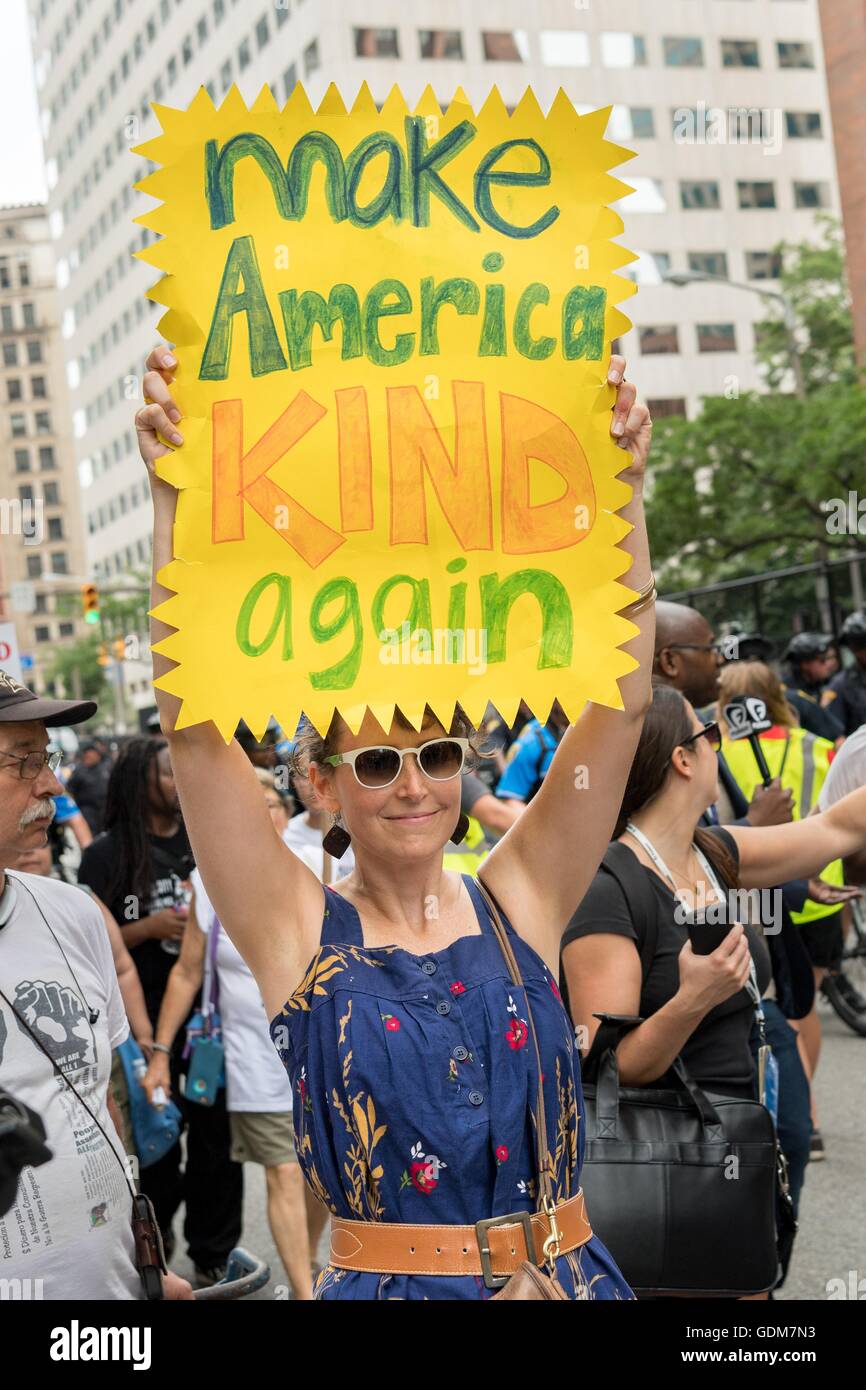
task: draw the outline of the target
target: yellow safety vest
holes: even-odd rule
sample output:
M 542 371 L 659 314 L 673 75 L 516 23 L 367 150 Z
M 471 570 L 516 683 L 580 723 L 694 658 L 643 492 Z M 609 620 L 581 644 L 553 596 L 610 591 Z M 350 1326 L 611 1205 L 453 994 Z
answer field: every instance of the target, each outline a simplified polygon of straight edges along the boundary
M 761 747 L 772 777 L 780 777 L 782 786 L 792 791 L 794 796 L 793 814 L 795 821 L 806 817 L 817 801 L 827 775 L 834 746 L 829 740 L 818 737 L 798 726 L 784 731 L 787 737 L 779 737 L 780 727 L 760 735 Z M 748 802 L 761 782 L 754 755 L 748 739 L 731 740 L 724 738 L 722 752 L 734 779 Z M 844 904 L 829 906 L 807 900 L 802 911 L 791 914 L 792 921 L 798 925 L 826 918 L 841 911 Z M 821 878 L 840 887 L 844 882 L 844 872 L 841 860 L 834 860 L 822 871 Z
M 487 840 L 484 829 L 478 820 L 470 816 L 468 829 L 466 835 L 458 848 L 450 852 L 446 851 L 443 858 L 443 868 L 450 871 L 475 875 L 491 847 Z

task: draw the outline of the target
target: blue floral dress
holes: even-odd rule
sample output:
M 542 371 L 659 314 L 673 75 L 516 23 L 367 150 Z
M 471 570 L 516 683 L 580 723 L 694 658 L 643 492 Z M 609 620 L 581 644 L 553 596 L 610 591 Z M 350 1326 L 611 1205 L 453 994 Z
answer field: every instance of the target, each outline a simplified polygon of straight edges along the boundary
M 539 956 L 507 926 L 526 987 L 512 985 L 483 899 L 471 875 L 462 875 L 483 932 L 421 957 L 398 947 L 365 948 L 358 910 L 332 889 L 327 889 L 320 948 L 299 986 L 269 1027 L 293 1088 L 296 1147 L 309 1187 L 331 1212 L 347 1219 L 425 1224 L 473 1224 L 482 1218 L 538 1208 L 533 1109 L 537 1095 L 537 1064 L 528 1025 L 527 994 L 532 1007 L 545 1071 L 543 1082 L 556 1197 L 561 1201 L 577 1193 L 583 1153 L 583 1107 L 573 1033 L 555 982 Z M 396 1275 L 350 1271 L 328 1264 L 315 1284 L 318 1299 L 485 1299 L 492 1296 L 480 1276 Z M 603 1244 L 596 1238 L 558 1260 L 558 1278 L 573 1299 L 630 1299 L 632 1293 Z

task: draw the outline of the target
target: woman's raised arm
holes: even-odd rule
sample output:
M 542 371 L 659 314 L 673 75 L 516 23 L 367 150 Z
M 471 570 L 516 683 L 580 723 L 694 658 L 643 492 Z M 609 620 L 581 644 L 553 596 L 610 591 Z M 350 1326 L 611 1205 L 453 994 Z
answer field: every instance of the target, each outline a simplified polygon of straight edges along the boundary
M 316 876 L 284 843 L 274 827 L 253 768 L 235 739 L 227 745 L 211 721 L 179 730 L 175 727 L 181 700 L 159 689 L 155 690 L 162 730 L 170 745 L 171 760 L 190 843 L 209 896 L 224 927 L 257 979 L 270 1015 L 276 1011 L 296 985 L 318 945 L 324 892 Z M 154 507 L 152 602 L 154 608 L 172 595 L 158 580 L 159 571 L 173 560 L 173 532 L 178 491 L 156 475 L 156 460 L 171 452 L 159 436 L 181 445 L 181 416 L 170 390 L 177 361 L 166 347 L 156 347 L 148 358 L 144 386 L 146 404 L 135 417 L 139 448 L 148 471 Z M 163 654 L 153 652 L 154 678 L 165 674 L 177 664 Z M 151 645 L 176 630 L 152 616 Z
M 866 786 L 844 797 L 825 811 L 788 824 L 755 828 L 736 826 L 726 827 L 736 842 L 739 854 L 739 877 L 743 888 L 767 887 L 799 878 L 806 879 L 816 876 L 834 859 L 852 856 L 866 850 Z
M 528 807 L 486 859 L 479 874 L 500 902 L 517 931 L 549 962 L 558 960 L 560 935 L 592 880 L 611 837 L 645 714 L 650 702 L 655 623 L 652 603 L 633 617 L 640 633 L 623 647 L 640 663 L 620 684 L 624 707 L 621 712 L 590 703 L 562 738 L 541 787 Z M 636 387 L 621 380 L 626 366 L 621 357 L 611 357 L 608 381 L 619 386 L 610 431 L 622 448 L 632 452 L 632 465 L 620 476 L 633 487 L 632 498 L 619 514 L 632 528 L 620 546 L 633 560 L 623 579 L 639 593 L 647 588 L 652 578 L 643 507 L 643 480 L 653 427 L 647 406 L 636 401 Z

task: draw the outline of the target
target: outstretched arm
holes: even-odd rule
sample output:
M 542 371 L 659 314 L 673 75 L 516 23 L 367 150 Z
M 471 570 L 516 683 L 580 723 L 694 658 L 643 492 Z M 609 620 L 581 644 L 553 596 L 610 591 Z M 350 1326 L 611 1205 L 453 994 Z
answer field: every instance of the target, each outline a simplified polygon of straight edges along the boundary
M 612 834 L 650 696 L 655 625 L 652 604 L 633 618 L 640 632 L 623 647 L 639 662 L 638 668 L 621 680 L 622 712 L 590 703 L 564 735 L 537 795 L 487 858 L 479 874 L 503 906 L 517 932 L 530 942 L 554 970 L 558 970 L 560 935 L 593 878 Z M 631 453 L 631 464 L 621 477 L 633 487 L 631 500 L 619 513 L 632 527 L 620 546 L 633 560 L 623 579 L 636 591 L 644 590 L 652 578 L 643 507 L 643 481 L 651 434 L 651 422 L 647 406 L 637 403 L 635 386 L 620 383 L 610 431 L 621 446 Z M 612 357 L 608 380 L 614 385 L 626 368 L 622 358 Z
M 274 828 L 254 770 L 235 739 L 227 745 L 211 721 L 177 730 L 176 723 L 181 701 L 160 689 L 155 690 L 163 732 L 169 742 L 172 764 L 192 849 L 209 896 L 224 927 L 255 976 L 270 1015 L 276 1012 L 297 984 L 318 945 L 323 907 L 323 890 L 316 876 L 285 844 Z M 170 393 L 176 361 L 167 348 L 158 347 L 149 355 L 144 385 L 147 404 L 135 415 L 140 452 L 148 470 L 154 509 L 152 603 L 154 607 L 172 596 L 157 576 L 173 559 L 173 533 L 178 491 L 156 475 L 156 462 L 171 451 L 158 437 L 182 444 L 180 413 Z M 158 618 L 151 618 L 151 644 L 155 644 L 175 630 Z M 160 653 L 153 652 L 154 678 L 167 674 L 177 664 Z
M 817 875 L 833 860 L 860 854 L 866 849 L 866 788 L 861 788 L 844 797 L 825 811 L 788 824 L 757 828 L 727 827 L 737 844 L 740 860 L 740 881 L 744 888 L 770 886 L 795 878 L 811 878 Z

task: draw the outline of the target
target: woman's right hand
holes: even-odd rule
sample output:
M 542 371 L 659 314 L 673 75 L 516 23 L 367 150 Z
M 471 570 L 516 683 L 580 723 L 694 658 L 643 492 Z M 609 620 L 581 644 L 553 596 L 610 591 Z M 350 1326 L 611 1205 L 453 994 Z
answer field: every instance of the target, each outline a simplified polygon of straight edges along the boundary
M 156 475 L 155 467 L 157 460 L 171 453 L 172 449 L 161 441 L 159 434 L 176 447 L 183 443 L 183 437 L 177 427 L 181 419 L 181 413 L 173 399 L 169 389 L 174 380 L 173 373 L 177 366 L 177 359 L 166 345 L 157 345 L 147 357 L 143 388 L 146 404 L 136 412 L 135 423 L 140 453 L 147 469 L 151 484 L 165 485 Z
M 171 1096 L 169 1056 L 162 1052 L 155 1052 L 150 1061 L 145 1075 L 140 1083 L 150 1105 L 154 1105 L 154 1092 L 161 1087 L 167 1097 Z
M 751 954 L 747 935 L 741 924 L 735 924 L 718 947 L 708 955 L 695 955 L 691 942 L 687 940 L 679 955 L 680 1001 L 690 1011 L 702 1017 L 717 1005 L 725 1001 L 744 987 L 750 972 Z
M 161 940 L 181 940 L 184 936 L 186 920 L 186 914 L 181 914 L 172 908 L 167 908 L 151 915 L 148 930 L 148 939 Z

